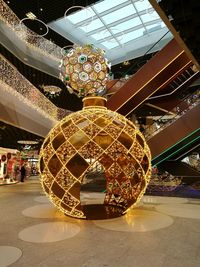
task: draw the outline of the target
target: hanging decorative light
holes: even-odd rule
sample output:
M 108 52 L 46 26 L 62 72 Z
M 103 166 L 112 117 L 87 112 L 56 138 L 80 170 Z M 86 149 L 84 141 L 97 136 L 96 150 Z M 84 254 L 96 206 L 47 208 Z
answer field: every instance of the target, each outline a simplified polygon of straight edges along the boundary
M 34 145 L 39 143 L 39 141 L 27 140 L 18 140 L 17 143 L 25 145 Z
M 78 16 L 80 16 L 81 17 L 83 21 L 81 23 L 82 26 L 87 26 L 93 22 L 94 17 L 94 13 L 91 8 L 87 8 L 83 6 L 72 6 L 66 10 L 64 14 L 64 17 L 67 22 L 67 20 L 71 21 L 70 16 L 71 18 L 71 14 L 69 13 L 72 13 L 72 17 L 75 11 L 77 12 L 78 10 L 79 14 Z
M 26 17 L 20 20 L 19 24 L 16 24 L 15 26 L 15 30 L 18 31 L 18 34 L 25 39 L 28 37 L 43 37 L 47 35 L 49 31 L 49 29 L 47 25 L 42 21 L 39 19 L 33 16 L 34 17 Z M 44 27 L 45 28 L 45 32 L 40 34 L 34 32 L 27 27 L 24 23 L 26 21 L 35 21 L 35 22 L 40 24 L 41 25 L 40 29 L 41 31 Z
M 89 95 L 101 95 L 105 91 L 106 87 L 106 83 L 108 79 L 108 69 L 110 69 L 111 65 L 108 60 L 104 58 L 105 51 L 101 49 L 97 48 L 90 44 L 82 46 L 74 45 L 74 47 L 68 50 L 68 51 L 61 61 L 60 67 L 61 69 L 60 78 L 66 85 L 70 93 L 74 93 L 80 97 L 83 97 Z
M 106 99 L 102 97 L 98 96 L 101 90 L 104 90 L 108 75 L 108 64 L 101 50 L 97 49 L 90 45 L 86 45 L 82 47 L 76 46 L 68 52 L 61 65 L 62 78 L 71 92 L 85 97 L 83 100 L 84 106 L 82 110 L 71 114 L 58 123 L 50 132 L 46 138 L 40 150 L 39 168 L 40 170 L 42 187 L 54 205 L 64 213 L 73 217 L 92 219 L 117 217 L 127 212 L 130 207 L 138 202 L 144 193 L 151 175 L 151 154 L 143 136 L 134 124 L 123 116 L 106 108 Z M 85 205 L 81 202 L 80 197 L 81 186 L 87 184 L 87 175 L 95 165 L 101 166 L 103 173 L 103 177 L 106 181 L 104 197 L 104 203 L 97 205 Z
M 55 86 L 51 85 L 43 85 L 41 86 L 45 94 L 46 95 L 50 97 L 51 98 L 59 96 L 61 92 L 62 91 L 60 87 Z

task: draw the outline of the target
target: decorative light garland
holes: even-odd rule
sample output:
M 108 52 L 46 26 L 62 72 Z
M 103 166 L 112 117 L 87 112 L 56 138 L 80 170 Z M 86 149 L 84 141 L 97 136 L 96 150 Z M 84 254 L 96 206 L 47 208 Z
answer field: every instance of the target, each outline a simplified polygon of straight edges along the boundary
M 2 89 L 3 90 L 5 90 L 14 95 L 23 102 L 24 102 L 39 112 L 44 116 L 53 120 L 57 121 L 58 119 L 62 119 L 65 115 L 70 113 L 72 112 L 67 110 L 67 111 L 58 108 L 36 88 L 22 75 L 21 75 L 15 67 L 8 61 L 2 56 L 0 56 L 1 61 L 0 64 L 0 83 L 3 84 Z
M 106 58 L 104 58 L 105 51 L 99 48 L 95 48 L 92 44 L 87 44 L 83 46 L 74 45 L 67 53 L 63 58 L 59 67 L 61 68 L 60 76 L 61 80 L 66 84 L 67 88 L 70 93 L 75 93 L 79 97 L 83 97 L 89 95 L 100 95 L 105 92 L 106 87 L 106 83 L 109 76 L 109 72 L 111 65 Z
M 48 40 L 43 37 L 39 36 L 35 33 L 26 27 L 9 7 L 3 0 L 0 0 L 0 19 L 6 23 L 8 27 L 9 27 L 15 32 L 16 36 L 26 43 L 27 46 L 37 51 L 38 52 L 43 54 L 57 61 L 61 60 L 61 48 L 52 42 Z

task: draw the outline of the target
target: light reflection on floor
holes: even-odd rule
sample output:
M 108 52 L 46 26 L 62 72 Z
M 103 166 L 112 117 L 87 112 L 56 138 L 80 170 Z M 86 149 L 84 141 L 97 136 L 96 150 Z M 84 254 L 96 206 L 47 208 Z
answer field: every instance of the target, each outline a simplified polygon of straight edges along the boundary
M 20 239 L 28 242 L 41 243 L 54 242 L 59 241 L 70 238 L 76 235 L 80 231 L 80 227 L 77 225 L 67 222 L 47 222 L 49 223 L 44 223 L 35 225 L 28 227 L 21 231 L 18 235 Z
M 134 209 L 130 210 L 127 214 L 121 217 L 115 219 L 109 220 L 97 220 L 93 221 L 95 225 L 96 225 L 102 228 L 109 229 L 107 230 L 130 232 L 144 232 L 156 230 L 170 226 L 173 222 L 172 218 L 166 215 L 162 214 L 158 212 L 141 209 L 137 208 L 139 209 Z
M 46 196 L 38 196 L 34 198 L 34 201 L 41 203 L 50 203 L 50 201 L 48 197 Z
M 35 218 L 62 218 L 66 216 L 60 211 L 51 203 L 48 204 L 42 204 L 33 206 L 26 209 L 22 211 L 22 214 L 25 216 Z
M 200 219 L 200 206 L 195 204 L 178 204 L 174 203 L 176 204 L 165 204 L 156 206 L 156 210 L 163 213 L 171 216 L 187 218 L 196 219 Z
M 13 263 L 17 261 L 22 255 L 22 252 L 19 248 L 10 246 L 0 246 L 0 267 L 4 267 L 8 266 Z
M 190 204 L 186 204 L 189 200 L 182 198 L 171 197 L 149 196 L 145 195 L 138 204 L 134 206 L 123 216 L 114 219 L 98 220 L 93 220 L 93 223 L 98 227 L 113 231 L 134 232 L 145 232 L 152 231 L 168 227 L 173 224 L 173 218 L 168 215 L 195 218 L 200 218 L 200 208 L 198 205 Z M 60 234 L 56 225 L 55 224 L 56 231 L 52 231 L 50 237 L 46 239 L 43 237 L 46 230 L 43 223 L 39 225 L 35 225 L 20 232 L 19 237 L 25 241 L 36 242 L 53 242 L 59 240 L 62 235 L 64 239 L 73 234 L 73 224 L 67 226 L 67 228 L 63 227 L 60 230 L 64 229 L 64 233 Z M 23 210 L 22 215 L 35 218 L 57 218 L 62 219 L 69 218 L 59 211 L 51 204 L 46 196 L 39 196 L 34 198 L 34 200 L 43 204 L 36 205 Z M 81 195 L 82 204 L 91 204 L 102 203 L 105 195 L 104 193 L 84 192 Z M 198 216 L 197 213 L 197 209 L 199 209 Z M 47 232 L 48 230 L 48 224 L 47 226 Z

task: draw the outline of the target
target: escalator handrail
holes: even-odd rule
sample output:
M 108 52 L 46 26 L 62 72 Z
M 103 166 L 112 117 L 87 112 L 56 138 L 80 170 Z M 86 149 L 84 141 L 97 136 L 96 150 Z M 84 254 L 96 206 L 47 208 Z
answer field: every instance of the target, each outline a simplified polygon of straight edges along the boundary
M 170 115 L 174 113 L 173 110 L 175 109 L 179 111 L 170 119 L 160 127 L 154 131 L 150 133 L 151 126 L 152 127 L 157 123 L 155 122 L 154 122 L 147 127 L 143 133 L 146 139 L 147 140 L 151 139 L 151 138 L 164 129 L 176 120 L 182 116 L 189 110 L 190 110 L 195 107 L 199 103 L 200 99 L 200 96 L 195 99 L 194 98 L 195 95 L 199 95 L 200 94 L 200 90 L 198 88 L 194 93 L 188 96 L 188 95 L 185 97 L 183 99 L 174 109 L 168 112 L 170 113 L 161 116 L 158 120 L 162 120 L 166 115 Z M 183 104 L 183 103 L 185 104 L 186 102 L 188 105 L 186 109 L 182 110 L 180 110 L 177 108 Z M 193 102 L 188 104 L 188 100 L 190 103 L 190 100 L 196 100 Z

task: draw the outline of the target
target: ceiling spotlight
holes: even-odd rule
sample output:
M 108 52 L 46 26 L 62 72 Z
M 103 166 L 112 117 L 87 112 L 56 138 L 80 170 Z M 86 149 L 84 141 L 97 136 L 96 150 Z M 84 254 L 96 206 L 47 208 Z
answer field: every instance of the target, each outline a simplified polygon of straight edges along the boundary
M 168 15 L 169 22 L 170 21 L 174 20 L 173 19 L 172 15 Z
M 123 64 L 123 65 L 128 66 L 126 65 L 130 65 L 130 61 L 126 60 L 128 61 L 124 61 Z
M 194 72 L 198 72 L 198 70 L 195 64 L 194 66 L 193 64 L 192 69 Z
M 40 8 L 40 11 L 43 11 L 43 8 Z

